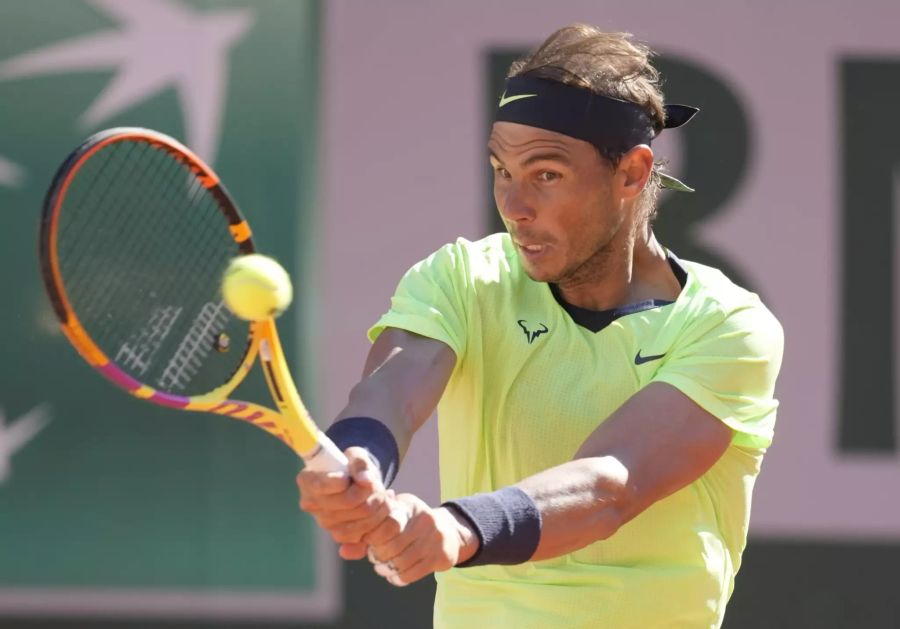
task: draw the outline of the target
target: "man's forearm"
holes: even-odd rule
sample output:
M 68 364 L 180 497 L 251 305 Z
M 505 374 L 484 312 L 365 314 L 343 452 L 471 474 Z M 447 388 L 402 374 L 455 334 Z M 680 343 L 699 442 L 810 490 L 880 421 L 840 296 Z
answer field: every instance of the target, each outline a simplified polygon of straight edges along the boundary
M 469 496 L 449 501 L 443 505 L 468 532 L 464 537 L 477 543 L 474 548 L 468 543 L 462 555 L 472 556 L 460 565 L 514 564 L 551 558 L 571 552 L 610 536 L 636 512 L 634 493 L 629 489 L 627 469 L 617 460 L 610 456 L 578 459 L 538 473 L 512 486 L 488 493 Z
M 541 516 L 541 529 L 540 540 L 531 560 L 543 560 L 569 553 L 612 535 L 634 514 L 633 492 L 630 487 L 627 469 L 615 458 L 607 456 L 577 459 L 549 469 L 527 478 L 515 484 L 533 500 Z
M 369 417 L 377 420 L 387 427 L 395 439 L 401 461 L 413 436 L 435 409 L 455 365 L 456 357 L 452 350 L 444 343 L 388 327 L 376 340 L 367 358 L 362 379 L 350 392 L 347 406 L 339 413 L 337 420 L 352 417 Z
M 416 418 L 411 415 L 401 402 L 400 396 L 394 395 L 379 382 L 380 379 L 373 375 L 366 378 L 353 387 L 350 393 L 348 403 L 337 416 L 336 422 L 351 417 L 371 417 L 385 425 L 391 432 L 397 444 L 401 459 L 405 454 L 417 426 Z

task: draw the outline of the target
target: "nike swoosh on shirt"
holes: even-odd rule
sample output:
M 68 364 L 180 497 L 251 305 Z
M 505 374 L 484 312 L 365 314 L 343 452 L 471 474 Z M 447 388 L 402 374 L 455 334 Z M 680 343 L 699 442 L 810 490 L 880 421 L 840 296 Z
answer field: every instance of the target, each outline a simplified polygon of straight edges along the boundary
M 639 365 L 656 360 L 663 358 L 666 354 L 665 353 L 656 355 L 645 356 L 641 356 L 640 349 L 636 355 L 634 361 L 635 365 Z
M 499 108 L 501 108 L 508 104 L 517 100 L 533 97 L 537 97 L 537 94 L 522 94 L 506 97 L 506 92 L 504 91 L 499 103 Z

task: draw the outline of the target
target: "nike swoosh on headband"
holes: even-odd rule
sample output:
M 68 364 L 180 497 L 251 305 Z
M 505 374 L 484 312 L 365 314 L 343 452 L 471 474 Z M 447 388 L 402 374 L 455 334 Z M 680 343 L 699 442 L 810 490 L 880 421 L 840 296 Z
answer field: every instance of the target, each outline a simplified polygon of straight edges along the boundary
M 499 108 L 503 108 L 506 104 L 522 99 L 529 98 L 537 96 L 537 94 L 520 94 L 507 97 L 505 91 L 504 91 L 499 102 Z

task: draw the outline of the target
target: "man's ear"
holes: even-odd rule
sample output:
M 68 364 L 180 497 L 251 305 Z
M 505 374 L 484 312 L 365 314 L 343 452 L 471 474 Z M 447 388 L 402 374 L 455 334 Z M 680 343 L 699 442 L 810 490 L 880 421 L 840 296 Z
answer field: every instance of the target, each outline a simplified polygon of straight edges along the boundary
M 644 189 L 653 169 L 654 158 L 652 150 L 649 146 L 643 144 L 634 147 L 622 156 L 619 162 L 615 180 L 617 188 L 617 195 L 624 199 L 632 199 L 638 196 Z

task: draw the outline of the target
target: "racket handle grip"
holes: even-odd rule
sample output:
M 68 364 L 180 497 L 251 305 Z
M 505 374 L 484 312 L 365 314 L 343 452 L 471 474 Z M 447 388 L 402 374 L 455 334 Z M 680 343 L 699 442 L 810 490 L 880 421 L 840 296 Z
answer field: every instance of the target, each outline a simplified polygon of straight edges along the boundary
M 307 468 L 317 471 L 342 471 L 347 469 L 348 461 L 346 457 L 331 440 L 323 433 L 319 431 L 318 438 L 319 448 L 310 456 L 304 457 L 304 461 Z

